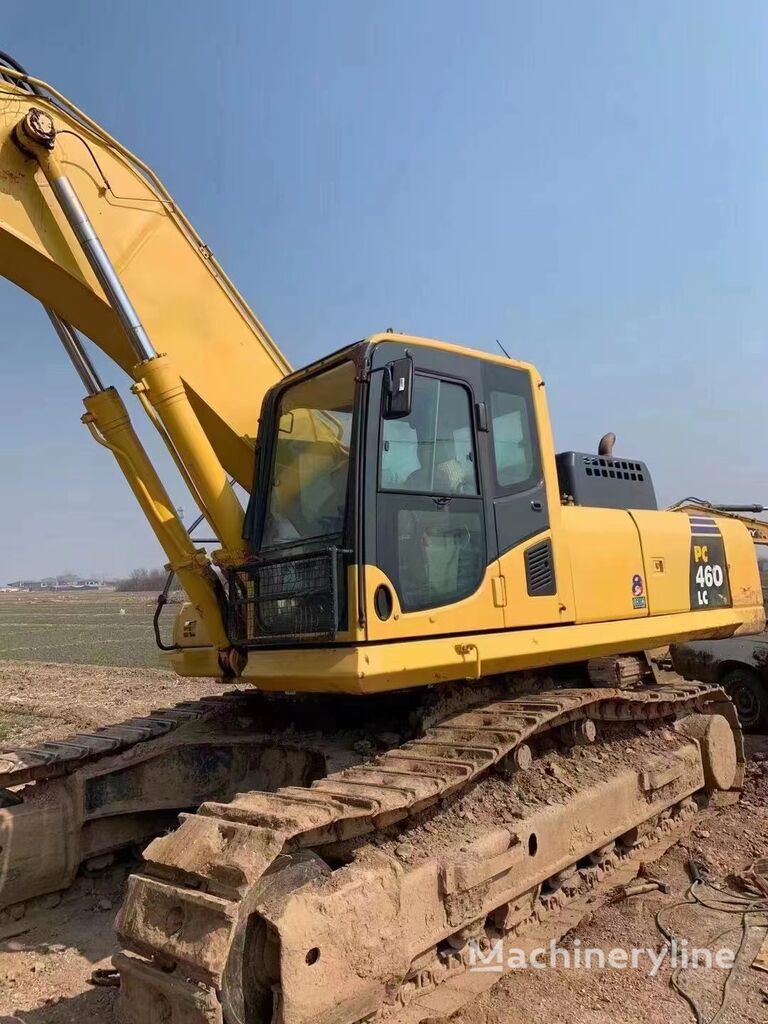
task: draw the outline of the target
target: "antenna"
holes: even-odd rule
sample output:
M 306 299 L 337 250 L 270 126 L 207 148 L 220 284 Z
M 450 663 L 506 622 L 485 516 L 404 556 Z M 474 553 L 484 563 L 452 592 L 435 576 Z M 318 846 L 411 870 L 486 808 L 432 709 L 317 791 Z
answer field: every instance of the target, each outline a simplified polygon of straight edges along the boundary
M 499 347 L 505 356 L 509 359 L 511 359 L 511 357 L 507 351 L 504 346 L 498 338 L 495 338 L 496 342 Z

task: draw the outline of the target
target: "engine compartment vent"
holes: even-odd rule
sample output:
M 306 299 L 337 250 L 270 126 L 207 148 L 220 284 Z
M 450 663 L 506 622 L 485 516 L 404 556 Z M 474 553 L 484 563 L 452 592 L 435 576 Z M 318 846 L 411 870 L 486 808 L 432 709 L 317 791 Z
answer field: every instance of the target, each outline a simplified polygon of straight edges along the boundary
M 658 509 L 654 487 L 646 464 L 638 460 L 575 452 L 565 452 L 557 455 L 556 460 L 561 498 L 564 503 L 596 507 L 615 508 Z
M 556 592 L 556 588 L 551 541 L 548 539 L 528 549 L 525 553 L 525 561 L 527 588 L 529 596 L 553 596 Z

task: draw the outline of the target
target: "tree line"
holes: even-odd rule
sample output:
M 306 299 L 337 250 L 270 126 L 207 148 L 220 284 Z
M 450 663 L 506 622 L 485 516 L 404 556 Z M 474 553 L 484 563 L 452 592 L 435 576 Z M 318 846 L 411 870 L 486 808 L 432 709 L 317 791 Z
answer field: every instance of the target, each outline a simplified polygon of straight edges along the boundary
M 117 581 L 115 590 L 122 592 L 159 591 L 163 589 L 167 576 L 167 571 L 162 568 L 154 569 L 138 568 L 131 571 L 128 577 Z

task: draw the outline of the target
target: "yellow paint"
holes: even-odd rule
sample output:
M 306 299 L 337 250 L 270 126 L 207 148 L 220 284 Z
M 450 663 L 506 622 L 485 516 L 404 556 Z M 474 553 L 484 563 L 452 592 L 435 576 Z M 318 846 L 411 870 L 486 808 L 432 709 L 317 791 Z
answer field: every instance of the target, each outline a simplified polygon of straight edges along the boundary
M 555 459 L 555 448 L 544 383 L 536 368 L 528 364 L 521 364 L 521 368 L 528 370 L 531 378 L 535 417 L 540 446 L 544 479 L 546 489 L 550 536 L 552 544 L 557 588 L 556 598 L 534 598 L 534 604 L 527 605 L 522 597 L 521 568 L 515 573 L 519 595 L 516 599 L 517 605 L 529 611 L 536 610 L 533 619 L 525 618 L 521 625 L 545 622 L 573 622 L 575 618 L 574 588 L 572 572 L 570 542 L 564 526 L 566 509 L 561 505 L 559 483 Z M 515 627 L 515 602 L 510 596 L 506 623 L 508 627 Z M 502 557 L 502 567 L 506 564 Z
M 562 525 L 570 557 L 575 607 L 575 619 L 576 623 L 603 622 L 611 620 L 630 620 L 648 616 L 648 607 L 633 608 L 632 578 L 639 574 L 644 580 L 645 572 L 638 529 L 630 513 L 626 510 L 595 508 L 576 506 L 562 506 Z
M 564 550 L 561 544 L 554 554 L 555 573 L 558 592 L 553 596 L 541 596 L 531 597 L 528 593 L 525 566 L 525 552 L 531 547 L 553 537 L 552 531 L 547 530 L 503 554 L 498 562 L 505 582 L 506 599 L 504 625 L 509 628 L 516 628 L 561 622 L 572 621 L 570 609 L 570 571 L 567 561 L 563 562 Z
M 721 609 L 661 616 L 640 616 L 629 620 L 473 634 L 450 638 L 425 638 L 418 643 L 405 641 L 344 647 L 340 646 L 291 650 L 289 654 L 267 649 L 251 652 L 242 678 L 266 690 L 289 689 L 316 692 L 372 693 L 457 679 L 476 679 L 478 659 L 485 674 L 536 669 L 617 653 L 647 649 L 676 641 L 730 636 L 749 613 L 752 622 L 765 621 L 762 602 L 749 609 Z M 184 674 L 183 660 L 174 655 L 173 666 Z
M 689 580 L 691 533 L 688 517 L 672 512 L 634 510 L 629 513 L 640 533 L 644 571 L 651 615 L 666 614 L 690 610 Z
M 494 562 L 486 571 L 478 589 L 471 596 L 452 604 L 436 608 L 413 612 L 402 612 L 392 581 L 377 567 L 368 565 L 363 568 L 367 595 L 367 636 L 372 642 L 412 637 L 423 637 L 444 634 L 459 634 L 487 629 L 502 629 L 504 625 L 504 609 L 494 600 L 494 580 L 498 575 L 498 563 Z M 394 607 L 392 616 L 383 622 L 376 613 L 373 600 L 376 589 L 379 585 L 387 586 L 392 594 Z
M 115 313 L 111 310 L 37 162 L 22 153 L 11 138 L 15 127 L 32 105 L 48 112 L 57 128 L 77 133 L 57 136 L 55 150 L 60 167 L 73 184 L 157 351 L 166 353 L 182 379 L 190 401 L 224 469 L 247 488 L 252 480 L 253 445 L 263 393 L 291 370 L 288 363 L 154 173 L 63 97 L 64 110 L 0 81 L 0 274 L 19 285 L 89 337 L 130 375 L 136 361 Z M 112 188 L 108 192 L 82 139 L 90 146 Z
M 716 521 L 724 540 L 732 602 L 736 609 L 749 609 L 757 605 L 762 606 L 763 598 L 759 569 L 757 563 L 753 541 L 748 530 L 739 522 L 729 518 L 717 517 Z
M 173 569 L 193 602 L 196 614 L 207 622 L 205 637 L 219 647 L 228 647 L 226 632 L 213 588 L 212 573 L 204 552 L 196 548 L 180 521 L 172 502 L 134 431 L 122 400 L 114 389 L 107 389 L 83 400 L 87 410 L 83 420 L 97 441 L 112 451 L 153 531 L 169 558 L 169 568 Z

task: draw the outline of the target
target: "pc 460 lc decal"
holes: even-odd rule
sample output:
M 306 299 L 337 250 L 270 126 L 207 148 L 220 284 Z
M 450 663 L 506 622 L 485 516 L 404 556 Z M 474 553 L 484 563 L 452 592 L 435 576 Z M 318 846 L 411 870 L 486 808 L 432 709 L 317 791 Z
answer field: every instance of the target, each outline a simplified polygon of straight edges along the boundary
M 690 602 L 692 610 L 727 607 L 731 606 L 731 600 L 724 544 L 720 530 L 715 520 L 707 516 L 692 516 L 688 517 L 691 525 Z

